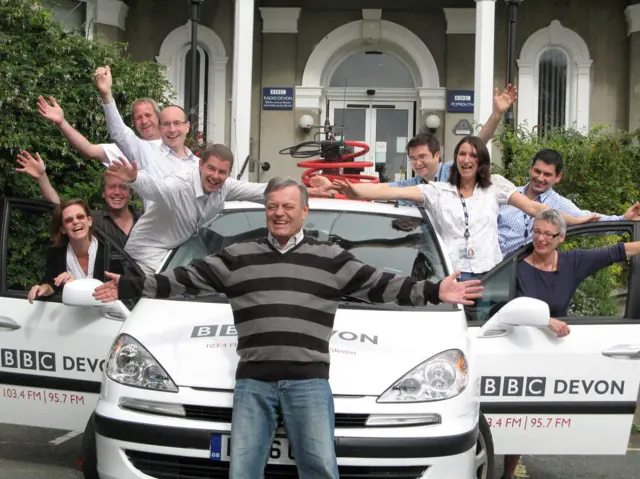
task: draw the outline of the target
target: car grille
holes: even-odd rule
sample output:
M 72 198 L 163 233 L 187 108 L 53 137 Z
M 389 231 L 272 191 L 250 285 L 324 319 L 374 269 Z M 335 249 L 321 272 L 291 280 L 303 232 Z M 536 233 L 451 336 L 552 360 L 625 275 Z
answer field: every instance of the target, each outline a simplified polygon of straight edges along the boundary
M 215 407 L 188 405 L 183 405 L 185 412 L 186 418 L 196 420 L 216 422 L 227 423 L 231 423 L 232 413 L 232 408 Z M 356 428 L 365 427 L 365 423 L 369 416 L 368 414 L 335 414 L 335 428 Z M 281 426 L 283 421 L 279 420 Z
M 207 459 L 166 455 L 127 450 L 126 454 L 133 466 L 143 473 L 158 479 L 227 479 L 229 472 L 229 462 L 211 461 Z M 344 479 L 417 479 L 423 476 L 426 471 L 427 466 L 403 466 L 383 467 L 339 466 L 339 478 Z M 265 469 L 265 479 L 291 479 L 298 478 L 296 467 L 291 465 L 274 465 L 268 464 Z

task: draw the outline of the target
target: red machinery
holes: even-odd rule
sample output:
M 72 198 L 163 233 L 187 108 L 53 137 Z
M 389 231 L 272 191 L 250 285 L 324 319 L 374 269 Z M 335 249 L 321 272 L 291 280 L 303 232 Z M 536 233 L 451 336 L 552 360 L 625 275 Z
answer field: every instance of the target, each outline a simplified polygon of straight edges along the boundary
M 294 158 L 311 158 L 320 156 L 316 159 L 297 162 L 297 166 L 307 169 L 302 173 L 302 180 L 308 187 L 312 177 L 319 175 L 326 176 L 329 180 L 340 179 L 347 179 L 353 182 L 370 182 L 375 183 L 379 182 L 378 177 L 361 173 L 364 168 L 373 166 L 373 162 L 356 162 L 354 159 L 365 154 L 369 151 L 369 146 L 363 142 L 327 139 L 329 140 L 309 141 L 281 150 L 279 154 L 287 154 Z M 361 149 L 356 152 L 356 148 Z

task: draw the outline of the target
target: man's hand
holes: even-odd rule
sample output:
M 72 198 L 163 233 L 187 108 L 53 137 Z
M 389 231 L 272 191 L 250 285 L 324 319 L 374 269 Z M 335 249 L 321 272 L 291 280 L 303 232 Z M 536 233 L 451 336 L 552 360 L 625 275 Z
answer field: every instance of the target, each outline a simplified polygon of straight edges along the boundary
M 548 324 L 549 329 L 557 335 L 557 337 L 565 337 L 570 333 L 570 329 L 566 322 L 559 320 L 555 318 L 550 318 L 549 325 Z
M 484 288 L 480 286 L 481 282 L 480 280 L 473 280 L 461 282 L 456 281 L 461 276 L 461 272 L 457 271 L 440 282 L 439 297 L 442 302 L 449 303 L 467 305 L 472 305 L 476 303 L 472 300 L 482 297 L 481 293 Z
M 502 93 L 500 94 L 497 88 L 494 89 L 494 112 L 502 116 L 509 108 L 512 105 L 517 101 L 517 87 L 508 84 Z
M 108 272 L 105 272 L 105 277 L 110 279 L 110 281 L 99 286 L 94 290 L 93 296 L 98 300 L 106 303 L 118 300 L 118 285 L 121 275 Z
M 22 153 L 17 155 L 17 161 L 21 168 L 16 168 L 16 171 L 19 172 L 25 173 L 31 176 L 36 179 L 40 179 L 39 178 L 46 173 L 46 167 L 38 152 L 35 159 L 28 151 L 22 151 Z
M 112 77 L 109 65 L 97 68 L 94 75 L 97 89 L 100 93 L 104 99 L 110 97 L 112 92 Z
M 328 190 L 332 188 L 332 184 L 330 180 L 324 176 L 320 175 L 315 175 L 310 180 L 310 186 L 319 190 Z
M 638 202 L 633 205 L 625 212 L 624 217 L 626 220 L 633 221 L 640 221 L 640 202 Z
M 133 161 L 130 163 L 123 157 L 119 157 L 121 163 L 117 163 L 113 162 L 106 171 L 107 175 L 116 177 L 127 183 L 133 182 L 137 179 L 138 171 L 137 165 L 135 161 Z
M 50 95 L 49 100 L 50 104 L 41 96 L 39 96 L 37 104 L 40 115 L 45 118 L 51 121 L 55 124 L 59 126 L 64 122 L 64 114 L 63 110 L 57 103 L 54 97 Z

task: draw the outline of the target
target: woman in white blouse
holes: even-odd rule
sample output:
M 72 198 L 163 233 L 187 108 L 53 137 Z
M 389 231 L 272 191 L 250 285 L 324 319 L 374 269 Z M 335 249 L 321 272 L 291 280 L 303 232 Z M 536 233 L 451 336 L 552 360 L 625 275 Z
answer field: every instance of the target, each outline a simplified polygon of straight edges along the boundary
M 333 185 L 351 198 L 377 200 L 410 200 L 429 208 L 452 261 L 454 270 L 463 272 L 459 280 L 477 279 L 501 261 L 502 257 L 498 239 L 497 220 L 500 206 L 509 204 L 532 216 L 550 207 L 531 200 L 517 191 L 515 186 L 502 176 L 490 173 L 490 155 L 483 141 L 476 136 L 467 136 L 461 140 L 455 148 L 453 165 L 448 182 L 436 182 L 406 187 L 393 187 L 386 184 L 358 183 L 336 180 Z M 598 220 L 598 215 L 577 218 L 569 215 L 565 215 L 568 224 L 576 224 Z

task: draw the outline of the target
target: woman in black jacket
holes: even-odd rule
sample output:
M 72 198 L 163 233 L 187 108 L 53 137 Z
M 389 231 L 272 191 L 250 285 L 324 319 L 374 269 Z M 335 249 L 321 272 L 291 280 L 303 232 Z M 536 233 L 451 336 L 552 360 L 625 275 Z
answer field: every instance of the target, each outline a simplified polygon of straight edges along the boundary
M 65 284 L 75 279 L 94 278 L 104 281 L 104 274 L 103 249 L 92 233 L 92 220 L 91 213 L 85 201 L 78 199 L 62 200 L 53 213 L 50 229 L 53 245 L 47 252 L 44 278 L 42 284 L 33 286 L 28 295 L 29 302 L 33 303 L 36 298 L 44 296 L 50 296 L 61 291 Z

